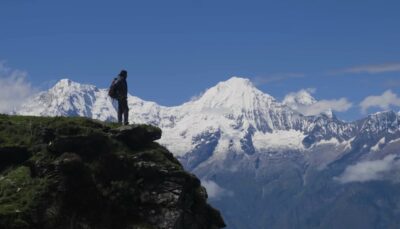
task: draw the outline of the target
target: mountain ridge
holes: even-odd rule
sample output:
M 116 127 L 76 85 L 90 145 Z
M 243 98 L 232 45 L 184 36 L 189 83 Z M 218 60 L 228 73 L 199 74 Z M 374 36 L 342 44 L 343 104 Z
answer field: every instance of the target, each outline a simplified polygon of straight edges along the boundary
M 296 104 L 305 105 L 316 103 L 316 101 L 309 92 L 305 90 L 286 98 L 281 102 L 257 89 L 248 78 L 232 77 L 226 81 L 221 82 L 207 90 L 196 99 L 178 106 L 168 107 L 159 105 L 154 102 L 149 102 L 128 94 L 131 120 L 136 123 L 145 123 L 158 126 L 164 130 L 165 134 L 160 142 L 173 150 L 179 158 L 187 154 L 196 151 L 200 148 L 211 148 L 215 151 L 223 151 L 234 150 L 238 152 L 251 153 L 263 150 L 253 147 L 259 145 L 253 138 L 256 134 L 258 141 L 264 141 L 263 137 L 267 133 L 292 130 L 302 132 L 305 136 L 302 141 L 305 148 L 309 147 L 319 141 L 336 138 L 340 141 L 351 139 L 362 127 L 357 124 L 376 116 L 371 115 L 362 120 L 351 122 L 345 122 L 326 112 L 316 116 L 305 116 L 295 110 Z M 33 97 L 16 113 L 21 115 L 52 116 L 83 116 L 106 121 L 116 121 L 116 103 L 107 96 L 107 89 L 99 89 L 92 85 L 79 84 L 68 79 L 62 79 L 52 88 Z M 206 136 L 215 136 L 207 145 L 202 140 Z M 399 116 L 389 111 L 381 114 L 391 114 L 393 119 Z M 215 153 L 208 153 L 209 157 Z
M 129 95 L 130 116 L 133 122 L 152 124 L 163 129 L 163 136 L 158 142 L 172 151 L 186 169 L 200 177 L 212 194 L 210 201 L 222 211 L 229 228 L 272 228 L 386 228 L 378 225 L 400 225 L 390 218 L 398 213 L 389 210 L 400 197 L 396 195 L 387 199 L 383 208 L 381 199 L 386 197 L 386 192 L 399 193 L 395 176 L 400 169 L 396 161 L 400 154 L 400 114 L 393 111 L 379 112 L 353 122 L 342 121 L 328 111 L 318 115 L 306 116 L 297 111 L 295 106 L 319 103 L 312 96 L 312 91 L 305 91 L 295 94 L 281 102 L 255 88 L 249 80 L 235 77 L 208 89 L 202 96 L 178 106 L 166 107 Z M 107 90 L 94 87 L 86 87 L 68 92 L 70 83 L 64 82 L 63 90 L 66 94 L 47 92 L 33 98 L 25 109 L 20 110 L 19 114 L 36 115 L 87 115 L 91 118 L 112 121 L 116 119 L 115 106 L 107 95 Z M 366 209 L 362 202 L 352 202 L 350 192 L 361 197 L 379 207 Z M 359 219 L 369 214 L 368 223 Z M 373 185 L 377 183 L 382 184 L 383 189 Z

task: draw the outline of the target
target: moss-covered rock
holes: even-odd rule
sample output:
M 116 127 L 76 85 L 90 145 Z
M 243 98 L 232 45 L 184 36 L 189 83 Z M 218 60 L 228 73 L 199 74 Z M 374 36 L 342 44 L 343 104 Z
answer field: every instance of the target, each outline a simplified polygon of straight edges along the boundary
M 14 146 L 6 146 L 4 147 L 0 147 L 0 170 L 2 170 L 7 167 L 14 164 L 19 164 L 29 159 L 31 155 L 26 147 Z
M 167 149 L 153 141 L 161 138 L 161 129 L 146 125 L 134 125 L 121 127 L 115 124 L 104 123 L 84 118 L 62 118 L 28 117 L 0 115 L 0 228 L 77 228 L 100 228 L 221 228 L 225 226 L 219 212 L 206 203 L 207 194 L 196 177 L 184 171 L 181 165 Z

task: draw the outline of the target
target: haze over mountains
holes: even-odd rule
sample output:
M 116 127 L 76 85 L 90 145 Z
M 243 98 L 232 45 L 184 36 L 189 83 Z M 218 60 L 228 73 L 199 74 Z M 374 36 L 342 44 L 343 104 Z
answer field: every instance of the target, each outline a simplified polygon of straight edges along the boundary
M 229 228 L 395 228 L 400 226 L 400 188 L 399 184 L 400 114 L 392 111 L 376 113 L 358 121 L 346 122 L 337 119 L 331 110 L 326 110 L 320 114 L 308 116 L 307 107 L 317 102 L 307 90 L 289 95 L 281 102 L 257 89 L 248 79 L 234 77 L 207 90 L 204 94 L 193 100 L 176 107 L 166 107 L 129 95 L 130 122 L 153 124 L 163 129 L 163 135 L 159 142 L 167 147 L 182 162 L 186 169 L 202 178 L 214 205 L 222 211 Z M 91 85 L 84 85 L 65 79 L 60 81 L 52 88 L 36 95 L 19 109 L 17 114 L 43 116 L 84 116 L 101 120 L 112 121 L 116 119 L 115 105 L 107 95 L 107 89 L 99 89 Z

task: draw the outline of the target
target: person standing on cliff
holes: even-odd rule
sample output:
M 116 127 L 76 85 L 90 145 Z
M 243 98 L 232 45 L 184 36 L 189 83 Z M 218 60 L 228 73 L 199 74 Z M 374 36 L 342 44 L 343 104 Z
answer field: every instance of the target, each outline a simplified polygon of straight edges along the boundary
M 127 72 L 126 70 L 122 70 L 119 74 L 117 78 L 114 79 L 111 85 L 109 92 L 109 96 L 114 99 L 118 100 L 118 123 L 126 125 L 130 124 L 129 123 L 128 118 L 129 114 L 128 101 L 127 102 L 128 87 L 126 79 L 127 77 Z

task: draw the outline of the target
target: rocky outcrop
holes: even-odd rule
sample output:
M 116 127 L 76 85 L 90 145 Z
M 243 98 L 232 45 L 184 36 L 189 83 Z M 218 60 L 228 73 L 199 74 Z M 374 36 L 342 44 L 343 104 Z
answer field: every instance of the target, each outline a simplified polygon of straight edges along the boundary
M 207 194 L 197 177 L 184 171 L 181 165 L 167 149 L 154 142 L 161 137 L 161 129 L 146 125 L 132 125 L 122 127 L 81 118 L 43 118 L 3 116 L 0 120 L 0 228 L 71 228 L 78 229 L 97 228 L 102 229 L 117 228 L 177 228 L 182 229 L 223 228 L 225 225 L 220 213 L 207 203 Z

